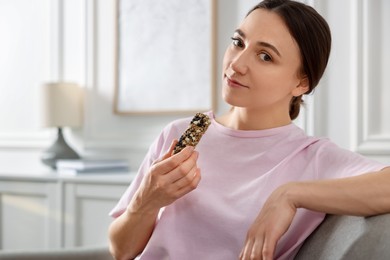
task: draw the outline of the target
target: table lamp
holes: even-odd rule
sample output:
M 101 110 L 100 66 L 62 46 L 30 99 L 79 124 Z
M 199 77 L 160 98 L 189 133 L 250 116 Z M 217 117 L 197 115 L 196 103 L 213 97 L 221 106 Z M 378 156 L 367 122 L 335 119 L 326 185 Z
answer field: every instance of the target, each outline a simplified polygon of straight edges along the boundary
M 80 127 L 82 124 L 83 94 L 81 87 L 74 83 L 64 82 L 55 82 L 53 83 L 47 83 L 42 85 L 41 93 L 42 101 L 42 118 L 43 127 L 53 127 L 57 128 L 57 140 L 47 149 L 43 153 L 41 159 L 43 163 L 55 169 L 57 160 L 62 159 L 79 159 L 80 157 L 67 143 L 63 135 L 63 127 Z

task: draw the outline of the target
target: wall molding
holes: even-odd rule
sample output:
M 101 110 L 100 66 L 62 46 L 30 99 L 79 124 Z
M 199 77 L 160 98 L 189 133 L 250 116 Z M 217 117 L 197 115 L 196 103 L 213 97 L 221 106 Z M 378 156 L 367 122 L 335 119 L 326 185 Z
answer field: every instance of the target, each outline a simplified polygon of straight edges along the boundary
M 357 133 L 356 137 L 357 151 L 363 154 L 370 155 L 379 155 L 390 154 L 390 134 L 383 131 L 382 126 L 384 118 L 380 113 L 384 113 L 382 106 L 381 94 L 384 87 L 384 68 L 382 68 L 383 59 L 389 59 L 390 57 L 386 57 L 382 55 L 387 47 L 383 45 L 383 37 L 390 37 L 390 33 L 385 34 L 383 20 L 383 16 L 385 11 L 390 15 L 390 10 L 382 10 L 383 0 L 374 5 L 367 0 L 356 1 L 358 15 L 355 16 L 355 29 L 357 32 L 356 64 L 360 64 L 355 68 L 357 78 L 356 87 L 357 101 L 353 110 L 358 114 L 357 127 Z

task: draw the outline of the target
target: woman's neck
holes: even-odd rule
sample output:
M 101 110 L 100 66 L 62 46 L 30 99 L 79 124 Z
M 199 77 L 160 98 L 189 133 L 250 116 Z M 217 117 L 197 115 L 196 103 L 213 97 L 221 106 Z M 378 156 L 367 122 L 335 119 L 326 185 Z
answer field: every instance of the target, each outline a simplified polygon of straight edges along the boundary
M 245 108 L 232 107 L 229 111 L 216 119 L 217 122 L 227 127 L 238 130 L 261 130 L 273 128 L 282 126 L 290 124 L 291 122 L 289 115 L 285 116 L 281 116 L 277 113 L 271 113 L 268 111 L 265 113 L 261 113 L 263 112 L 258 110 L 254 111 L 251 111 Z

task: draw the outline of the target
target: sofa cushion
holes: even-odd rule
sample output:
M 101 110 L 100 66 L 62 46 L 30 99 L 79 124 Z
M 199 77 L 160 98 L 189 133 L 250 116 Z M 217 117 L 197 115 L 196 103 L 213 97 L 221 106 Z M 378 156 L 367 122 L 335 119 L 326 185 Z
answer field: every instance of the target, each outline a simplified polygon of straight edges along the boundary
M 364 259 L 390 259 L 390 249 L 389 245 L 390 237 L 390 214 L 386 214 L 366 218 L 364 217 L 328 215 L 324 221 L 306 240 L 296 256 L 295 260 L 332 260 L 351 259 L 355 260 Z
M 14 251 L 0 251 L 0 259 L 3 260 L 113 260 L 113 257 L 111 256 L 107 247 L 78 247 L 80 248 L 75 248 L 52 250 L 38 251 L 34 250 Z

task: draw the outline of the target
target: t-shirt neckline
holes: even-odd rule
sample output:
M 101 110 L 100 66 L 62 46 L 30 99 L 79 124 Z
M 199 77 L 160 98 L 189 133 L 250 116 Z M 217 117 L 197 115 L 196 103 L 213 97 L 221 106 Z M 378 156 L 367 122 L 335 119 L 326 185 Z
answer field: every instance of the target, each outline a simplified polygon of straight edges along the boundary
M 268 129 L 258 130 L 239 130 L 230 128 L 223 125 L 216 121 L 215 116 L 215 115 L 211 110 L 210 112 L 211 126 L 212 126 L 218 131 L 223 134 L 224 134 L 235 137 L 242 137 L 253 138 L 266 137 L 273 136 L 281 134 L 288 133 L 292 131 L 296 128 L 295 124 L 291 123 L 287 125 L 282 126 Z

